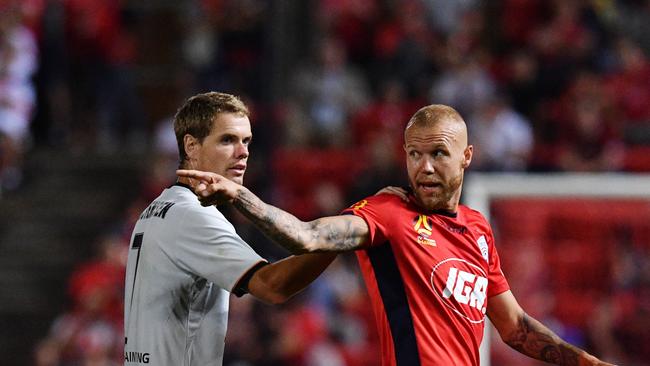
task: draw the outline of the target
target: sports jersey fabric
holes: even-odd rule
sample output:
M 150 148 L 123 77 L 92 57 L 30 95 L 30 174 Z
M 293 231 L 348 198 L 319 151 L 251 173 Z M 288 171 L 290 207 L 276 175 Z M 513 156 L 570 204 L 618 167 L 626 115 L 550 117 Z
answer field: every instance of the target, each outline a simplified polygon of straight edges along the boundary
M 363 249 L 357 251 L 357 257 L 371 300 L 379 331 L 383 366 L 446 365 L 479 365 L 479 348 L 484 331 L 486 309 L 489 298 L 508 290 L 509 286 L 502 272 L 491 227 L 480 213 L 460 204 L 456 213 L 427 211 L 394 195 L 383 194 L 367 198 L 342 211 L 365 219 L 370 231 L 370 240 Z
M 226 333 L 230 292 L 251 269 L 265 262 L 237 235 L 233 226 L 214 206 L 202 207 L 194 193 L 186 186 L 178 184 L 166 189 L 144 210 L 134 228 L 128 257 L 125 294 L 125 365 L 167 365 L 171 366 L 210 365 L 218 366 L 222 364 L 224 341 Z

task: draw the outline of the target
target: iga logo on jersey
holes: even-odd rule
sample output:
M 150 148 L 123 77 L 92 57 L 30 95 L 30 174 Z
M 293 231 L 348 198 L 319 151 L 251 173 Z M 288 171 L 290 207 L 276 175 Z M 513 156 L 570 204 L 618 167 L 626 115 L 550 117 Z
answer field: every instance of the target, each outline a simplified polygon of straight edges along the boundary
M 487 291 L 488 283 L 487 276 L 483 269 L 462 259 L 456 258 L 449 258 L 437 264 L 433 269 L 431 275 L 431 284 L 435 293 L 440 299 L 442 303 L 458 315 L 466 319 L 472 323 L 479 323 L 483 322 L 487 306 Z

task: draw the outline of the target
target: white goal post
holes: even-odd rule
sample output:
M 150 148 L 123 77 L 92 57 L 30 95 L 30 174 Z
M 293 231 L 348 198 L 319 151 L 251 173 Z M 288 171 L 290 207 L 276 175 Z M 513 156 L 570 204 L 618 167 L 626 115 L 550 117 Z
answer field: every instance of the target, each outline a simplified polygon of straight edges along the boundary
M 590 174 L 565 174 L 561 173 L 545 174 L 537 174 L 507 173 L 499 174 L 471 173 L 466 176 L 463 195 L 463 203 L 480 212 L 490 221 L 490 201 L 495 198 L 533 198 L 537 197 L 550 198 L 566 197 L 571 198 L 625 198 L 650 199 L 650 175 L 614 173 Z M 482 366 L 490 366 L 490 325 L 485 327 L 485 332 L 480 352 Z

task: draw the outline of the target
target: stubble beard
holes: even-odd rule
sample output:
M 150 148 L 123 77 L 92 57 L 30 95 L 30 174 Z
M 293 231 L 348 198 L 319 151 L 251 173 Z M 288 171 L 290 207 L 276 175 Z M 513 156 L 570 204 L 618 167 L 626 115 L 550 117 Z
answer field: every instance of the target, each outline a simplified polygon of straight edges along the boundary
M 463 175 L 462 173 L 455 177 L 448 183 L 444 183 L 440 192 L 425 196 L 421 195 L 417 189 L 413 189 L 417 199 L 422 207 L 429 211 L 436 210 L 454 210 L 457 204 L 456 200 L 457 200 L 456 194 L 461 188 L 463 180 Z M 415 185 L 411 182 L 412 189 Z

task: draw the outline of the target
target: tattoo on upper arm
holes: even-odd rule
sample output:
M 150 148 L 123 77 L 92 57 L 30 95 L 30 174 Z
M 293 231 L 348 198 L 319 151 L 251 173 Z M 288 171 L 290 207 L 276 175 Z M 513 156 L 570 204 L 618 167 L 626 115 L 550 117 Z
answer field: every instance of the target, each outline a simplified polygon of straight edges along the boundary
M 554 364 L 571 366 L 579 364 L 579 356 L 580 350 L 563 341 L 550 330 L 537 321 L 524 314 L 519 321 L 518 328 L 504 341 L 518 351 L 531 357 Z

